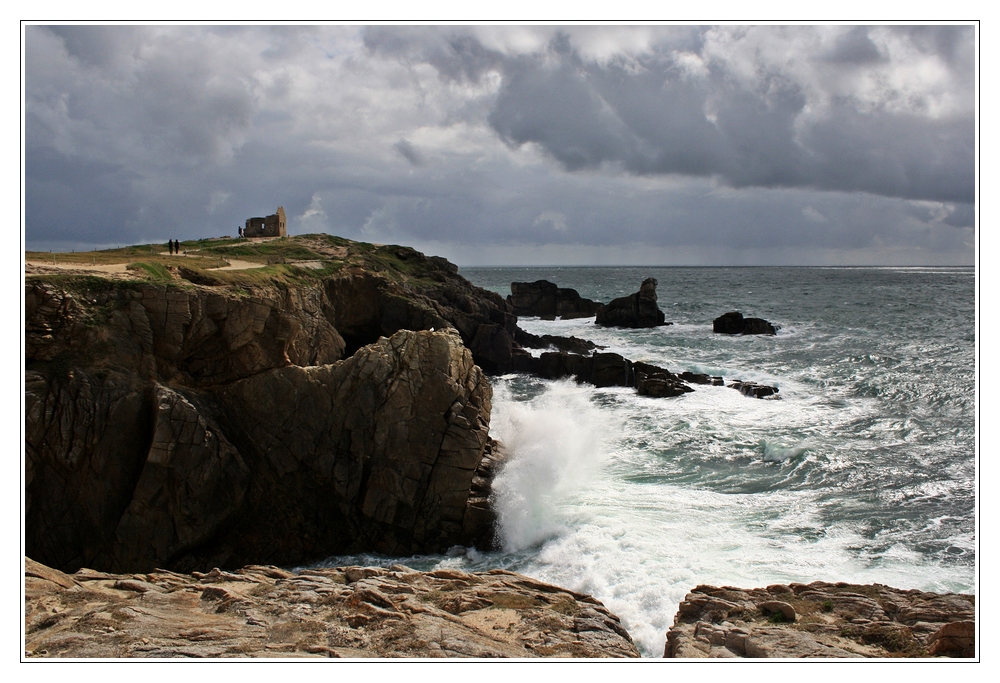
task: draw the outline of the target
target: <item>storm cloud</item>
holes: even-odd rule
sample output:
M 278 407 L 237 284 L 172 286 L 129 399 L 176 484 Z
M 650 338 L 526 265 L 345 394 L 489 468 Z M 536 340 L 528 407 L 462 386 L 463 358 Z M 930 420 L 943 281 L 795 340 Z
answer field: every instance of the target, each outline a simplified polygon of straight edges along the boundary
M 902 26 L 380 27 L 30 26 L 25 29 L 25 236 L 29 248 L 105 245 L 232 234 L 245 218 L 285 206 L 292 233 L 324 231 L 369 241 L 406 243 L 468 263 L 792 263 L 971 263 L 974 254 L 975 150 L 975 32 L 972 26 Z

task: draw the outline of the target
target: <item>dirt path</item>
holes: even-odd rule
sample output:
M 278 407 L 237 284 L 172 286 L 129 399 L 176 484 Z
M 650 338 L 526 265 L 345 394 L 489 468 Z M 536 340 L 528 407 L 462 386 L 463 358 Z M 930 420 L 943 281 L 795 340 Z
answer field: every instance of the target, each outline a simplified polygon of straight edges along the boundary
M 64 264 L 41 261 L 25 261 L 26 266 L 65 270 L 78 270 L 108 273 L 126 273 L 126 263 L 110 264 L 100 264 L 94 265 L 82 263 L 70 263 Z
M 258 268 L 264 268 L 266 264 L 257 263 L 231 258 L 225 258 L 229 265 L 216 268 L 211 268 L 211 270 L 221 271 L 242 270 Z M 175 256 L 197 258 L 195 257 L 212 258 L 201 254 L 189 254 L 186 252 L 179 254 L 172 254 L 169 252 L 160 252 L 160 256 Z

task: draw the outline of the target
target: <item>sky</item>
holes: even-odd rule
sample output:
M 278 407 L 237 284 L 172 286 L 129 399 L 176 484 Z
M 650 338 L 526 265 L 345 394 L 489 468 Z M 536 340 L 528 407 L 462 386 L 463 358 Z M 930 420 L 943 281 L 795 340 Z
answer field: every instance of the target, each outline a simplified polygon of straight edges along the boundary
M 976 139 L 976 34 L 973 25 L 912 25 L 368 26 L 30 25 L 24 29 L 24 236 L 27 249 L 69 250 L 236 234 L 246 218 L 286 210 L 290 234 L 325 232 L 368 242 L 406 244 L 464 265 L 971 265 L 975 260 Z

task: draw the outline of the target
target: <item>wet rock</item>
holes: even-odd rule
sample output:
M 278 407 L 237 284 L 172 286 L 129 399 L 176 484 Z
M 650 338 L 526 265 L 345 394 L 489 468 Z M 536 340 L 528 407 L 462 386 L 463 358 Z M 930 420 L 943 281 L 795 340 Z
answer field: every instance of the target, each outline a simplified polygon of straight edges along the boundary
M 665 322 L 665 314 L 658 308 L 657 301 L 656 288 L 658 284 L 656 278 L 647 278 L 641 285 L 639 291 L 631 295 L 615 299 L 599 309 L 596 314 L 596 324 L 611 327 L 638 328 L 654 327 L 669 324 Z
M 515 316 L 537 316 L 547 320 L 559 317 L 564 319 L 594 316 L 601 304 L 597 302 L 581 297 L 575 289 L 560 288 L 554 283 L 544 280 L 532 282 L 511 282 L 511 294 L 506 298 Z
M 739 391 L 745 396 L 757 398 L 765 398 L 772 397 L 777 398 L 778 388 L 767 385 L 760 385 L 753 382 L 744 381 L 740 380 L 736 380 L 729 384 L 728 386 Z
M 679 377 L 686 382 L 697 384 L 719 386 L 724 386 L 724 381 L 722 376 L 712 376 L 702 373 L 694 373 L 687 371 L 680 373 Z
M 758 318 L 744 318 L 742 314 L 734 311 L 726 313 L 713 321 L 713 332 L 725 334 L 764 335 L 775 335 L 779 327 L 765 320 Z

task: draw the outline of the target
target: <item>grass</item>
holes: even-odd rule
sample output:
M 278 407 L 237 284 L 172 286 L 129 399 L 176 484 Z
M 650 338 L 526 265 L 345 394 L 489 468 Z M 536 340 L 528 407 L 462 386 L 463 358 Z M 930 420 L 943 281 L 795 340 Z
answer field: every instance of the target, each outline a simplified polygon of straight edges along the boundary
M 173 280 L 173 277 L 169 270 L 160 262 L 151 262 L 141 261 L 128 264 L 127 270 L 137 271 L 145 277 L 145 279 L 155 282 L 169 282 Z
M 374 245 L 325 234 L 308 234 L 264 241 L 252 241 L 229 238 L 215 238 L 180 242 L 183 255 L 170 255 L 166 244 L 141 245 L 98 251 L 62 253 L 25 252 L 26 260 L 59 265 L 97 265 L 126 264 L 128 271 L 146 281 L 164 284 L 170 282 L 180 286 L 225 286 L 237 293 L 265 285 L 282 287 L 312 283 L 337 274 L 348 266 L 375 272 L 400 285 L 422 288 L 437 288 L 450 277 L 440 266 L 411 248 L 397 245 Z M 242 259 L 261 266 L 239 270 L 218 270 L 227 263 L 226 259 Z M 116 278 L 112 275 L 84 276 L 76 274 L 70 278 L 91 278 L 106 283 Z M 307 268 L 297 265 L 296 261 L 320 262 L 321 268 Z M 65 277 L 58 273 L 47 273 L 44 280 L 54 282 Z

